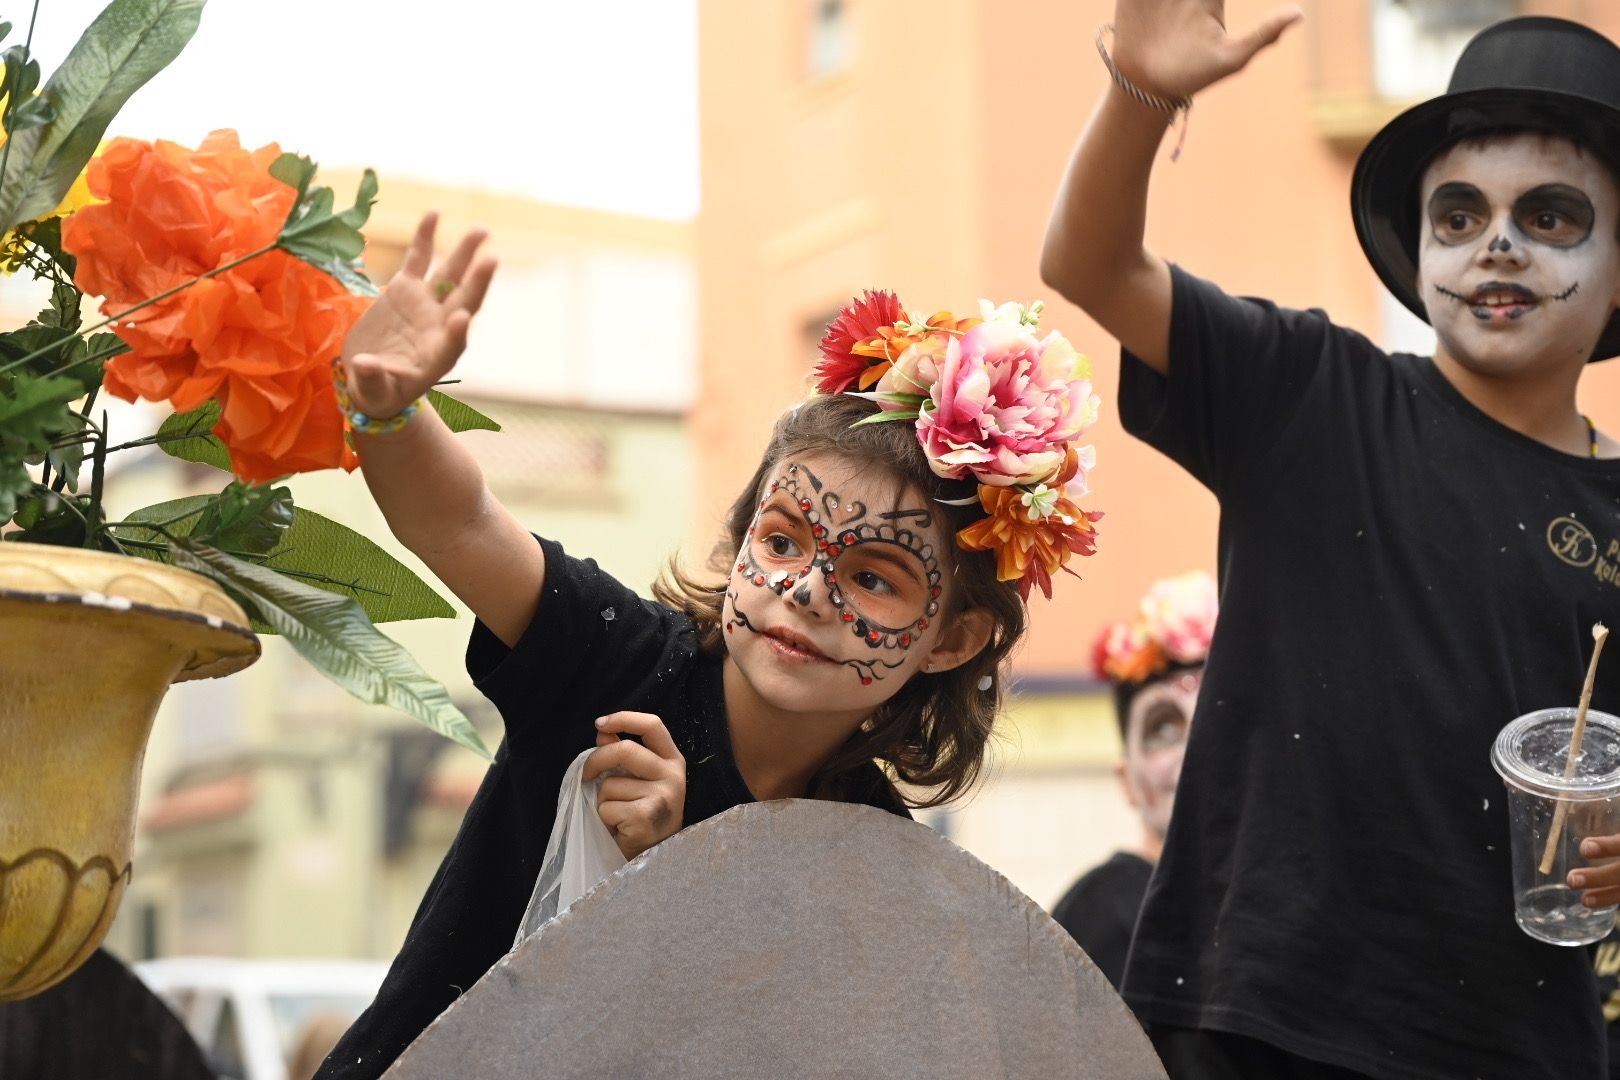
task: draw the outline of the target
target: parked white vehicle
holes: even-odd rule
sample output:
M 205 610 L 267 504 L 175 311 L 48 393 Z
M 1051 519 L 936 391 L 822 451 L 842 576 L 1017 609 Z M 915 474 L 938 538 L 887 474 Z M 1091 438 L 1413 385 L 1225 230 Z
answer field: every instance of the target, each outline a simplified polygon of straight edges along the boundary
M 288 1073 L 302 1042 L 315 1028 L 338 1033 L 371 1003 L 387 969 L 386 963 L 365 961 L 251 960 L 205 957 L 178 957 L 137 962 L 132 969 L 171 1006 L 197 1041 L 221 1080 L 304 1080 Z

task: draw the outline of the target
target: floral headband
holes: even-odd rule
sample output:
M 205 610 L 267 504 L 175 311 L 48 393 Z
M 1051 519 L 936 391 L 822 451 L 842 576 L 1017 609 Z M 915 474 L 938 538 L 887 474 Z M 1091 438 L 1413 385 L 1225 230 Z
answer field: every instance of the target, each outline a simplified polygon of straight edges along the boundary
M 1081 510 L 1077 501 L 1088 492 L 1087 475 L 1095 463 L 1095 449 L 1074 443 L 1097 419 L 1100 401 L 1091 388 L 1089 363 L 1059 332 L 1035 336 L 1042 305 L 980 303 L 980 317 L 959 319 L 946 310 L 926 317 L 905 311 L 893 292 L 869 290 L 838 313 L 819 344 L 822 357 L 814 372 L 818 391 L 827 394 L 846 393 L 876 402 L 882 411 L 861 422 L 912 421 L 932 472 L 944 478 L 976 480 L 985 519 L 957 532 L 957 544 L 968 551 L 995 551 L 998 580 L 1015 581 L 1024 600 L 1035 585 L 1050 599 L 1052 573 L 1067 567 L 1070 556 L 1094 554 L 1099 512 Z
M 1142 598 L 1135 621 L 1114 623 L 1101 633 L 1092 651 L 1095 676 L 1116 683 L 1142 684 L 1166 672 L 1172 665 L 1201 663 L 1206 658 L 1216 622 L 1218 603 L 1216 582 L 1206 571 L 1194 571 L 1156 581 Z

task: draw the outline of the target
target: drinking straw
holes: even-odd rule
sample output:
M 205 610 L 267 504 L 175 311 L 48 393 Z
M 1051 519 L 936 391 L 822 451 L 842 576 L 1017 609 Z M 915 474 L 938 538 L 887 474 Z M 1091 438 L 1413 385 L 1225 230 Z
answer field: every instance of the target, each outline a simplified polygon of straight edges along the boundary
M 1595 644 L 1578 707 L 1563 779 L 1567 782 L 1574 776 L 1580 751 L 1599 658 L 1608 635 L 1608 629 L 1600 622 L 1595 624 L 1592 631 Z M 1560 798 L 1557 804 L 1553 821 L 1539 868 L 1541 875 L 1550 873 L 1554 862 L 1556 852 L 1569 810 L 1569 801 Z

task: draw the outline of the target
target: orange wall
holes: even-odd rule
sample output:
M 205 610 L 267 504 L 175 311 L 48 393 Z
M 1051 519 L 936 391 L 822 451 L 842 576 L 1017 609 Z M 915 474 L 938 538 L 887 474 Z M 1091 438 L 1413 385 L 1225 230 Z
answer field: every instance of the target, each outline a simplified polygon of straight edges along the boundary
M 1085 582 L 1060 581 L 1054 602 L 1033 602 L 1033 631 L 1019 659 L 1021 671 L 1046 675 L 1085 674 L 1090 641 L 1104 622 L 1128 614 L 1149 579 L 1215 561 L 1214 500 L 1179 469 L 1119 430 L 1116 411 L 1117 346 L 1092 323 L 1041 285 L 1036 268 L 1048 210 L 1071 145 L 1106 81 L 1092 38 L 1114 5 L 1101 0 L 852 0 L 856 61 L 844 76 L 813 87 L 799 77 L 800 21 L 811 0 L 762 5 L 746 0 L 706 0 L 699 6 L 704 205 L 700 223 L 702 386 L 694 424 L 700 470 L 693 550 L 707 550 L 722 509 L 753 468 L 773 416 L 804 393 L 803 377 L 815 359 L 807 326 L 864 286 L 891 286 L 909 306 L 970 310 L 977 297 L 1048 300 L 1047 326 L 1060 329 L 1092 357 L 1106 412 L 1091 436 L 1100 453 L 1092 503 L 1105 511 L 1099 555 L 1078 564 Z M 1322 95 L 1353 95 L 1368 71 L 1366 24 L 1354 0 L 1317 0 L 1313 18 L 1241 75 L 1200 94 L 1181 161 L 1161 157 L 1150 204 L 1149 243 L 1160 254 L 1234 291 L 1327 310 L 1338 321 L 1380 338 L 1377 281 L 1358 248 L 1347 209 L 1354 150 L 1325 140 L 1311 111 Z M 1593 371 L 1582 399 L 1601 427 L 1620 432 L 1620 361 Z M 1228 24 L 1241 30 L 1274 6 L 1272 0 L 1229 0 Z M 1608 8 L 1593 24 L 1620 35 L 1620 6 L 1566 2 L 1537 4 L 1542 11 Z

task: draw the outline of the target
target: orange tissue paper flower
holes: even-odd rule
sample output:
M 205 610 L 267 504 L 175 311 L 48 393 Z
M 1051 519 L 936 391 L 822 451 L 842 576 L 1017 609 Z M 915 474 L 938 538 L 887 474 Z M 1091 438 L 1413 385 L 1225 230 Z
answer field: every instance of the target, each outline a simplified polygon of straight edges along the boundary
M 234 131 L 212 132 L 195 151 L 167 141 L 114 140 L 88 168 L 89 190 L 100 202 L 81 208 L 63 222 L 63 247 L 79 259 L 74 282 L 86 293 L 105 297 L 104 309 L 132 351 L 108 361 L 103 386 L 120 399 L 166 401 L 182 413 L 217 398 L 223 411 L 214 431 L 230 451 L 233 470 L 244 481 L 265 482 L 289 473 L 356 465 L 334 396 L 330 366 L 349 330 L 370 303 L 322 271 L 276 249 L 120 318 L 118 313 L 274 243 L 297 194 L 268 172 L 281 151 L 274 143 L 252 151 L 242 148 Z

